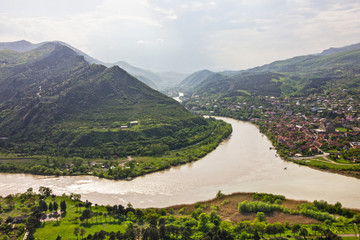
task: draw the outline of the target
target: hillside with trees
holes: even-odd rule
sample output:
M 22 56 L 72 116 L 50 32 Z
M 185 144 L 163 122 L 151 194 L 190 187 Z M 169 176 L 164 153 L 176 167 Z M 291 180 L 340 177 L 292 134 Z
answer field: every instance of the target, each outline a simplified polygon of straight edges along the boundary
M 19 52 L 8 49 L 0 51 L 0 143 L 1 151 L 6 154 L 16 153 L 26 155 L 41 155 L 69 157 L 100 158 L 126 157 L 130 155 L 153 156 L 160 156 L 169 151 L 180 149 L 199 143 L 210 138 L 211 133 L 217 133 L 217 129 L 227 125 L 214 120 L 193 115 L 176 101 L 152 89 L 117 66 L 107 68 L 103 65 L 89 64 L 84 58 L 65 45 L 54 42 L 49 42 L 29 51 Z M 217 134 L 222 138 L 228 136 L 224 132 Z M 219 139 L 208 141 L 218 144 Z
M 188 95 L 223 96 L 240 96 L 244 95 L 244 91 L 250 95 L 261 96 L 306 96 L 313 93 L 318 93 L 335 87 L 339 87 L 349 89 L 349 94 L 354 95 L 358 94 L 360 90 L 359 80 L 360 78 L 360 44 L 356 44 L 342 48 L 326 50 L 321 54 L 317 54 L 295 57 L 290 59 L 278 61 L 262 66 L 242 71 L 228 73 L 226 72 L 213 73 L 197 82 L 189 82 L 178 86 Z

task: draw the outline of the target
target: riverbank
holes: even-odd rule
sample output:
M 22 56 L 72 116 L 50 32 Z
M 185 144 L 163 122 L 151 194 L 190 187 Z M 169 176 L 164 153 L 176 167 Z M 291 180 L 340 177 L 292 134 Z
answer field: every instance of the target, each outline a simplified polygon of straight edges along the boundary
M 326 157 L 322 156 L 325 154 L 310 156 L 302 158 L 291 157 L 282 151 L 282 147 L 277 143 L 276 139 L 271 136 L 267 131 L 262 131 L 259 125 L 254 122 L 250 122 L 255 125 L 256 125 L 261 133 L 267 136 L 267 137 L 274 147 L 279 155 L 283 160 L 288 161 L 304 166 L 310 167 L 310 168 L 326 172 L 338 174 L 359 179 L 360 179 L 360 163 L 347 163 L 349 164 L 340 163 L 330 160 Z
M 148 208 L 142 209 L 134 208 L 131 204 L 107 206 L 94 204 L 88 201 L 79 201 L 75 195 L 56 196 L 51 194 L 51 190 L 40 195 L 30 189 L 25 193 L 0 199 L 2 210 L 0 217 L 6 221 L 0 225 L 3 229 L 10 223 L 12 227 L 0 232 L 0 237 L 22 237 L 27 229 L 29 235 L 37 239 L 44 239 L 60 237 L 64 239 L 79 239 L 77 238 L 96 239 L 101 235 L 111 237 L 112 236 L 125 238 L 131 235 L 138 237 L 153 236 L 153 239 L 173 238 L 182 239 L 203 239 L 209 236 L 230 239 L 253 239 L 257 236 L 269 239 L 284 236 L 289 239 L 294 239 L 298 236 L 308 237 L 323 236 L 350 236 L 355 238 L 360 226 L 356 219 L 360 218 L 359 211 L 342 208 L 340 203 L 332 205 L 324 201 L 305 202 L 287 199 L 283 196 L 263 193 L 236 193 L 229 195 L 224 195 L 219 190 L 214 199 L 185 205 L 178 205 L 165 208 Z M 61 217 L 53 221 L 45 221 L 46 216 L 55 211 L 60 213 Z M 54 205 L 62 207 L 54 209 Z
M 4 196 L 25 190 L 30 187 L 37 189 L 41 186 L 51 187 L 56 194 L 67 194 L 76 193 L 81 194 L 83 198 L 97 204 L 112 205 L 120 203 L 124 205 L 130 202 L 136 207 L 146 208 L 151 207 L 165 207 L 178 204 L 185 204 L 213 198 L 219 189 L 228 194 L 235 192 L 268 192 L 274 194 L 281 194 L 293 199 L 312 201 L 316 199 L 323 199 L 334 205 L 338 200 L 345 206 L 351 208 L 360 208 L 359 202 L 360 194 L 360 180 L 316 170 L 283 160 L 275 156 L 275 151 L 269 150 L 272 144 L 253 124 L 228 118 L 220 118 L 233 126 L 231 137 L 225 140 L 212 152 L 197 161 L 136 178 L 131 181 L 115 181 L 93 176 L 62 176 L 56 177 L 19 174 L 0 174 L 0 195 Z
M 162 149 L 162 145 L 152 146 L 160 154 L 154 154 L 157 156 L 133 156 L 126 158 L 119 158 L 115 155 L 110 159 L 99 159 L 101 158 L 92 159 L 75 157 L 73 158 L 67 158 L 59 156 L 30 156 L 15 154 L 6 155 L 2 154 L 0 157 L 0 172 L 7 173 L 26 173 L 38 175 L 55 176 L 69 176 L 92 175 L 102 178 L 118 180 L 123 179 L 129 180 L 148 174 L 195 161 L 203 157 L 212 151 L 225 139 L 232 133 L 232 126 L 222 121 L 215 121 L 213 130 L 190 146 L 174 150 Z
M 252 124 L 257 127 L 260 133 L 265 135 L 270 142 L 271 142 L 273 146 L 270 150 L 276 150 L 276 154 L 280 156 L 282 160 L 292 162 L 299 165 L 305 166 L 321 171 L 338 174 L 349 177 L 360 179 L 360 163 L 340 163 L 323 157 L 323 154 L 319 155 L 309 156 L 303 159 L 299 160 L 299 158 L 293 157 L 288 156 L 284 150 L 281 145 L 278 144 L 274 135 L 273 135 L 265 129 L 262 129 L 258 121 L 244 121 Z M 220 117 L 227 117 L 225 116 L 217 116 Z M 242 119 L 238 121 L 243 121 Z

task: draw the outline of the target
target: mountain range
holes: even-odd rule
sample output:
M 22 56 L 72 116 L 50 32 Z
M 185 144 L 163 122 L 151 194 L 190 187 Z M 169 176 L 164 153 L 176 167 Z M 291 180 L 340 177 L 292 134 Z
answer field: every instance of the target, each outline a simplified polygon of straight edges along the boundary
M 207 120 L 191 114 L 176 101 L 153 89 L 126 72 L 118 66 L 107 67 L 99 64 L 89 64 L 89 57 L 80 54 L 66 44 L 59 42 L 51 42 L 35 45 L 23 41 L 15 43 L 2 43 L 0 53 L 0 138 L 8 139 L 6 148 L 18 152 L 48 153 L 54 151 L 63 155 L 84 155 L 98 156 L 113 153 L 120 155 L 140 154 L 153 144 L 165 144 L 171 149 L 182 147 L 195 142 L 187 142 L 188 138 L 195 139 L 210 127 Z
M 85 61 L 91 64 L 100 64 L 109 67 L 115 66 L 116 65 L 123 69 L 135 77 L 149 86 L 157 90 L 162 91 L 174 87 L 185 78 L 188 74 L 173 72 L 156 72 L 136 67 L 124 61 L 120 61 L 113 63 L 106 63 L 90 56 L 78 49 L 66 43 L 59 41 L 51 41 L 55 43 L 66 46 L 71 49 L 79 55 L 84 57 Z M 26 52 L 34 49 L 40 46 L 51 42 L 43 42 L 37 44 L 33 44 L 25 40 L 13 42 L 0 42 L 0 50 L 11 49 L 18 52 Z
M 177 87 L 181 91 L 189 95 L 227 95 L 232 96 L 248 94 L 276 96 L 297 95 L 306 95 L 313 92 L 323 91 L 332 86 L 336 86 L 349 89 L 351 94 L 358 94 L 360 90 L 360 44 L 356 44 L 340 48 L 331 48 L 322 52 L 323 53 L 296 57 L 290 59 L 278 61 L 262 66 L 240 71 L 224 72 L 212 72 L 205 70 L 193 73 L 181 82 Z

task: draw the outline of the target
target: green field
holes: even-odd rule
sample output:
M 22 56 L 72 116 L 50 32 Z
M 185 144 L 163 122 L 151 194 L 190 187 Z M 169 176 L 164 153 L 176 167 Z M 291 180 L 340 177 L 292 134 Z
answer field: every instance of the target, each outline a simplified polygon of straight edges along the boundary
M 240 193 L 225 195 L 219 191 L 214 199 L 208 201 L 185 205 L 179 205 L 161 209 L 134 209 L 130 203 L 126 206 L 117 205 L 109 206 L 101 206 L 88 202 L 79 201 L 80 196 L 75 194 L 59 196 L 51 195 L 51 189 L 43 187 L 39 194 L 34 193 L 31 188 L 24 194 L 10 195 L 0 199 L 0 239 L 22 239 L 26 232 L 33 239 L 105 239 L 258 239 L 262 238 L 273 239 L 284 237 L 291 239 L 320 237 L 324 239 L 338 239 L 342 237 L 349 239 L 355 239 L 355 235 L 360 229 L 360 211 L 343 208 L 339 202 L 333 205 L 323 201 L 310 202 L 289 200 L 283 196 L 263 193 Z M 53 206 L 59 202 L 60 208 L 56 210 L 61 218 L 53 218 L 48 215 L 55 213 Z M 12 223 L 15 216 L 27 216 L 23 223 Z

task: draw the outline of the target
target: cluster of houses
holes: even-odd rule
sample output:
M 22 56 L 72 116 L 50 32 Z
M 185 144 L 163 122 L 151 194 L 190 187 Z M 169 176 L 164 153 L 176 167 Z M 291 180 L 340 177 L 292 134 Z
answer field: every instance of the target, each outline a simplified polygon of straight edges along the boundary
M 359 100 L 348 95 L 346 89 L 333 94 L 315 94 L 306 98 L 302 97 L 289 97 L 285 98 L 269 97 L 256 97 L 248 98 L 247 101 L 240 101 L 232 102 L 224 99 L 216 100 L 197 96 L 193 97 L 193 101 L 189 104 L 190 110 L 210 110 L 209 113 L 223 113 L 226 111 L 235 113 L 249 111 L 254 116 L 250 120 L 261 126 L 276 138 L 277 143 L 288 149 L 290 156 L 311 155 L 321 154 L 325 151 L 330 150 L 341 152 L 352 148 L 356 149 L 360 149 L 360 119 L 358 113 L 360 110 Z M 354 161 L 358 161 L 355 157 Z
M 272 134 L 276 136 L 277 143 L 282 145 L 291 150 L 289 155 L 313 155 L 321 153 L 328 150 L 337 150 L 340 152 L 351 148 L 358 149 L 360 145 L 360 133 L 358 111 L 359 104 L 351 97 L 345 98 L 339 95 L 323 96 L 310 97 L 305 99 L 299 98 L 286 98 L 282 100 L 270 98 L 270 101 L 274 107 L 266 110 L 262 119 L 262 123 L 268 130 Z M 358 161 L 356 157 L 348 160 Z

